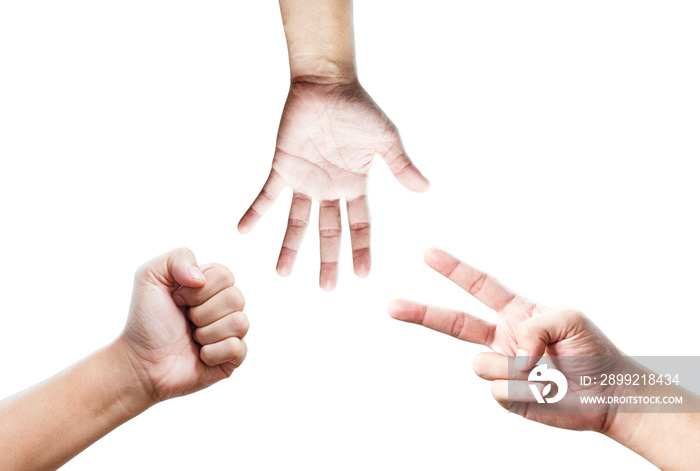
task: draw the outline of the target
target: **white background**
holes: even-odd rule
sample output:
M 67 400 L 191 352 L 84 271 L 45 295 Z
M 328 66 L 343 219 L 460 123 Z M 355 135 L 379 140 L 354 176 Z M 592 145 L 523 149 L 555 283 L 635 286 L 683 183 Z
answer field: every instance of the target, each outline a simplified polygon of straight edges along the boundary
M 584 311 L 629 355 L 698 355 L 700 235 L 697 161 L 700 154 L 699 4 L 689 1 L 489 2 L 357 0 L 355 10 L 358 68 L 363 85 L 398 126 L 410 155 L 433 184 L 428 194 L 412 194 L 398 184 L 380 159 L 370 177 L 374 259 L 371 276 L 363 281 L 352 275 L 349 240 L 345 232 L 338 289 L 328 294 L 318 288 L 318 240 L 313 219 L 291 279 L 279 278 L 274 269 L 292 193 L 288 189 L 250 235 L 240 236 L 234 228 L 267 176 L 288 81 L 287 51 L 276 1 L 1 1 L 0 6 L 0 295 L 0 398 L 47 378 L 117 337 L 128 311 L 133 272 L 141 263 L 173 247 L 189 246 L 202 262 L 217 261 L 230 265 L 247 300 L 249 357 L 232 378 L 198 394 L 158 405 L 103 439 L 64 467 L 68 470 L 193 469 L 267 470 L 272 469 L 536 469 L 562 462 L 570 469 L 654 469 L 640 457 L 601 435 L 548 428 L 503 411 L 490 396 L 489 384 L 472 374 L 471 360 L 482 348 L 388 318 L 385 307 L 394 296 L 462 309 L 493 320 L 494 315 L 422 263 L 422 251 L 438 246 L 489 272 L 517 291 L 548 305 L 573 305 Z

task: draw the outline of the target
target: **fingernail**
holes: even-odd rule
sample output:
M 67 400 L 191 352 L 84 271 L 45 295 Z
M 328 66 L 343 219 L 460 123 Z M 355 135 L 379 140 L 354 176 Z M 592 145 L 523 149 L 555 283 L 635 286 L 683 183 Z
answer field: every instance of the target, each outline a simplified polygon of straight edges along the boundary
M 520 350 L 517 350 L 516 355 L 514 362 L 514 366 L 518 369 L 522 369 L 527 366 L 528 360 L 529 355 L 527 351 L 522 349 L 518 349 Z
M 196 280 L 202 281 L 206 281 L 205 277 L 199 268 L 195 266 L 190 266 L 186 269 L 190 277 Z

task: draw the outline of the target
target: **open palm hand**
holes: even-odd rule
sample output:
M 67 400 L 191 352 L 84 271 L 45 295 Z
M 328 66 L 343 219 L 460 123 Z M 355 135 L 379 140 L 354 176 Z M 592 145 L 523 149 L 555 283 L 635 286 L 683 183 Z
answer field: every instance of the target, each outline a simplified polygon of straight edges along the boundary
M 320 286 L 328 291 L 336 286 L 341 230 L 339 199 L 346 199 L 355 273 L 359 276 L 365 277 L 370 271 L 370 219 L 367 198 L 367 176 L 374 157 L 381 154 L 398 180 L 407 188 L 414 191 L 425 191 L 429 184 L 407 156 L 396 127 L 358 83 L 326 84 L 295 82 L 292 86 L 282 115 L 271 172 L 259 195 L 242 218 L 238 227 L 243 234 L 249 232 L 262 215 L 270 208 L 283 188 L 290 185 L 294 192 L 287 229 L 277 265 L 277 272 L 284 277 L 290 274 L 309 220 L 312 198 L 320 202 L 319 228 L 321 241 L 321 259 Z

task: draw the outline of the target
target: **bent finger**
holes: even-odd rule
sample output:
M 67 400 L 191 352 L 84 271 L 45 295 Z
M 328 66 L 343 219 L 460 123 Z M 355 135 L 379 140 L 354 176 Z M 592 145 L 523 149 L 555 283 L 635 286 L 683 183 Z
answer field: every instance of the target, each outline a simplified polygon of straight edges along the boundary
M 231 313 L 243 310 L 245 303 L 242 293 L 234 286 L 223 290 L 204 303 L 190 308 L 188 314 L 190 321 L 198 327 L 204 327 L 218 320 Z
M 473 362 L 473 369 L 476 375 L 483 379 L 491 381 L 496 380 L 527 380 L 528 376 L 528 372 L 523 372 L 516 369 L 510 361 L 514 361 L 511 357 L 494 352 L 482 352 L 475 356 Z
M 247 316 L 242 312 L 233 312 L 206 326 L 195 329 L 194 334 L 194 340 L 201 345 L 212 344 L 231 337 L 236 337 L 243 339 L 247 333 L 249 328 L 249 322 Z
M 223 265 L 219 264 L 209 264 L 201 266 L 203 274 L 206 279 L 206 283 L 202 288 L 180 287 L 173 292 L 173 298 L 178 306 L 182 307 L 187 306 L 197 306 L 202 304 L 221 291 L 234 285 L 236 279 L 230 269 Z
M 202 362 L 209 366 L 214 366 L 226 363 L 230 363 L 235 368 L 241 365 L 247 354 L 247 344 L 241 339 L 236 337 L 232 337 L 215 343 L 202 346 L 200 353 L 200 358 Z
M 508 357 L 494 352 L 483 352 L 476 355 L 473 360 L 473 369 L 476 375 L 483 379 L 490 381 L 508 379 Z
M 524 371 L 534 367 L 544 354 L 547 346 L 584 332 L 594 332 L 599 329 L 580 311 L 569 308 L 558 308 L 549 310 L 537 316 L 524 320 L 517 328 L 516 335 L 519 361 L 516 362 L 516 367 Z M 605 338 L 601 331 L 596 338 Z
M 510 409 L 516 403 L 527 403 L 538 402 L 530 387 L 531 384 L 541 393 L 543 387 L 543 383 L 531 383 L 527 381 L 515 380 L 496 380 L 492 382 L 491 391 L 494 398 L 503 408 Z

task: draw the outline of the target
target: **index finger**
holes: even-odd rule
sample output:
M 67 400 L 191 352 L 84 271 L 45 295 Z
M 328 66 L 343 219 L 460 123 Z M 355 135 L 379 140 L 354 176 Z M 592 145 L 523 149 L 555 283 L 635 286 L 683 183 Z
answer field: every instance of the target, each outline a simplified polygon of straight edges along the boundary
M 426 264 L 461 287 L 481 302 L 495 311 L 499 312 L 515 299 L 517 295 L 491 276 L 461 261 L 455 257 L 441 250 L 435 248 L 426 250 L 424 257 Z
M 393 300 L 388 307 L 390 316 L 401 321 L 422 325 L 433 330 L 447 334 L 464 341 L 484 345 L 490 347 L 496 326 L 484 320 L 463 312 L 445 308 L 425 305 L 405 300 Z

